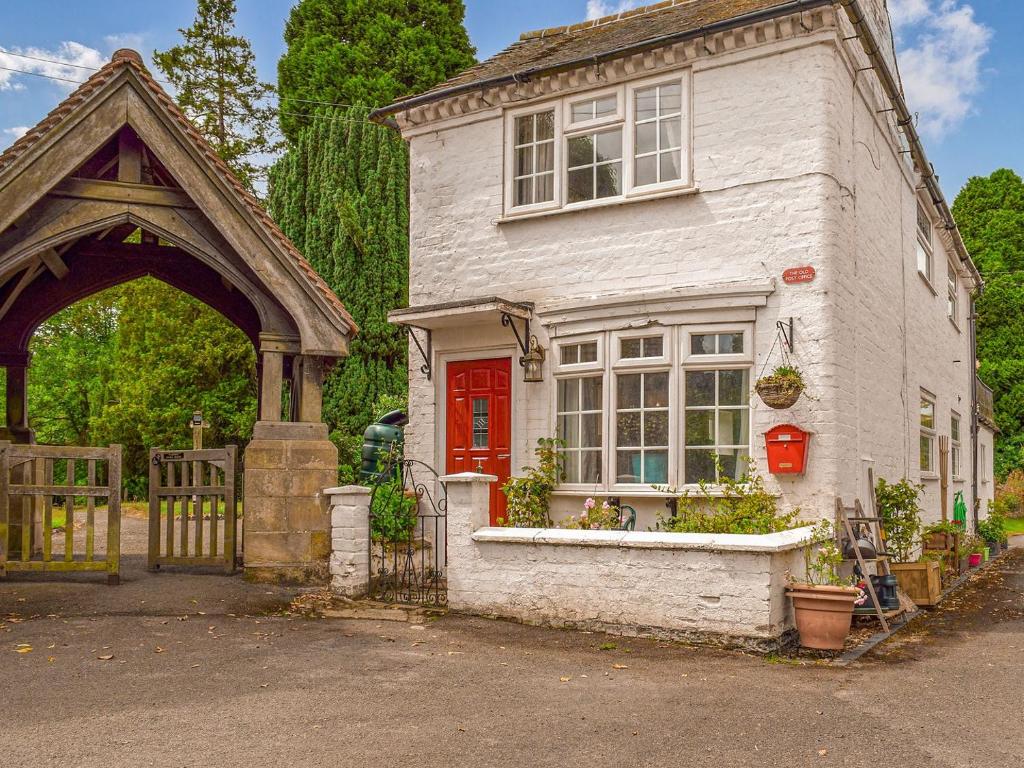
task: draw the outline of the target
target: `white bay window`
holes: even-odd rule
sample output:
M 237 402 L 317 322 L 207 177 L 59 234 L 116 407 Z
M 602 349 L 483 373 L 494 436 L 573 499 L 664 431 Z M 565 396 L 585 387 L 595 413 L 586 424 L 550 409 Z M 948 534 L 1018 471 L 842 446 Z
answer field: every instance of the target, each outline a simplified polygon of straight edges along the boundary
M 601 204 L 686 189 L 690 183 L 689 156 L 689 71 L 685 71 L 507 111 L 505 126 L 507 153 L 506 212 L 509 216 Z

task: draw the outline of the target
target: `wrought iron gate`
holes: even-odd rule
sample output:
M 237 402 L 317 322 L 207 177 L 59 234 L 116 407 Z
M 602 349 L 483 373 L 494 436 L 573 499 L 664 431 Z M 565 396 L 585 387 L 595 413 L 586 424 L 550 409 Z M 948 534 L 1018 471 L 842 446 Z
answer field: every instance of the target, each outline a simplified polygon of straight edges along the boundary
M 0 442 L 0 577 L 11 571 L 32 571 L 55 572 L 94 571 L 106 572 L 108 584 L 119 584 L 120 562 L 120 515 L 121 445 L 112 445 L 106 448 L 29 445 Z M 96 541 L 97 500 L 107 501 L 105 543 Z M 80 524 L 82 505 L 85 515 L 83 536 L 76 537 L 76 525 Z
M 372 489 L 370 507 L 369 597 L 379 601 L 439 606 L 447 604 L 447 557 L 446 492 L 437 472 L 424 463 L 413 460 L 392 461 Z
M 152 571 L 163 565 L 206 567 L 222 567 L 228 573 L 235 572 L 237 559 L 236 445 L 218 449 L 172 451 L 153 449 L 150 455 L 149 494 L 149 531 L 148 566 Z

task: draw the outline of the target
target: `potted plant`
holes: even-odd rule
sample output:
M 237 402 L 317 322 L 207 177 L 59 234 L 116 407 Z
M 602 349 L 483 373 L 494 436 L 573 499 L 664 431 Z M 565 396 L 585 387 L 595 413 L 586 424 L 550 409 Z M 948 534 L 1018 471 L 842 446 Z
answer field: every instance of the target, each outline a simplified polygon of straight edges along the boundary
M 982 562 L 983 556 L 986 550 L 986 546 L 984 542 L 980 537 L 974 536 L 965 543 L 965 547 L 969 553 L 968 556 L 968 566 L 971 568 L 977 568 Z
M 979 521 L 977 528 L 978 535 L 986 542 L 991 557 L 993 557 L 999 553 L 1003 541 L 1008 539 L 1005 529 L 1005 519 L 999 506 L 990 502 L 988 516 L 983 520 Z
M 784 409 L 792 407 L 798 400 L 804 389 L 804 383 L 801 372 L 796 367 L 789 365 L 780 365 L 770 375 L 761 377 L 755 384 L 755 389 L 762 401 L 773 409 Z
M 787 591 L 793 602 L 796 624 L 801 645 L 808 648 L 826 650 L 841 650 L 850 629 L 854 608 L 866 600 L 864 592 L 839 576 L 838 567 L 844 561 L 828 520 L 824 520 L 815 528 L 813 537 L 805 549 L 805 582 L 790 580 Z
M 917 605 L 933 605 L 938 599 L 941 589 L 941 563 L 933 559 L 914 560 L 914 553 L 918 544 L 921 522 L 918 500 L 924 486 L 914 484 L 905 478 L 897 483 L 890 483 L 880 477 L 875 488 L 876 504 L 886 535 L 886 547 L 891 559 L 890 568 L 900 587 Z

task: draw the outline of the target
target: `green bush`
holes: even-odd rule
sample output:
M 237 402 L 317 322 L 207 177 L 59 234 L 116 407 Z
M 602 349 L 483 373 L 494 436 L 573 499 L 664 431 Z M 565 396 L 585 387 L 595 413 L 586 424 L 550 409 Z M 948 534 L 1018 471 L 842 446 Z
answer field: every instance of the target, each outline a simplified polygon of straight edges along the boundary
M 413 495 L 407 495 L 401 482 L 394 479 L 379 485 L 374 489 L 371 502 L 370 532 L 374 540 L 388 542 L 407 541 L 415 529 L 418 517 L 418 499 Z
M 983 520 L 979 521 L 977 528 L 977 532 L 988 544 L 1000 544 L 1006 542 L 1008 538 L 1006 531 L 1006 527 L 1005 518 L 996 505 L 990 502 L 988 516 Z
M 875 491 L 877 506 L 886 535 L 886 548 L 893 556 L 896 562 L 910 562 L 911 555 L 918 542 L 918 536 L 921 526 L 920 508 L 918 501 L 924 485 L 915 485 L 905 478 L 897 483 L 889 483 L 883 478 L 878 479 Z
M 565 444 L 560 440 L 548 438 L 541 438 L 534 452 L 537 459 L 537 467 L 523 467 L 524 476 L 518 477 L 510 477 L 502 487 L 507 499 L 507 518 L 502 523 L 509 527 L 532 528 L 547 528 L 551 526 L 550 511 L 550 500 L 552 492 L 564 476 L 559 451 Z

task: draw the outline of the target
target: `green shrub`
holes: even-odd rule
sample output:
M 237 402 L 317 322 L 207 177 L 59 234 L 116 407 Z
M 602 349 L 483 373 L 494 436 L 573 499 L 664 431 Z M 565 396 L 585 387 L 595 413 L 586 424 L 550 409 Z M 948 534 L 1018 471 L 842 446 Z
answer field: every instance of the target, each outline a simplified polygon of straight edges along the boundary
M 371 536 L 374 540 L 388 542 L 407 541 L 415 529 L 418 517 L 418 500 L 415 495 L 407 495 L 402 483 L 395 478 L 375 487 L 372 495 L 370 525 Z
M 551 526 L 550 511 L 550 500 L 552 492 L 564 476 L 559 451 L 565 444 L 560 440 L 548 438 L 541 438 L 534 452 L 537 459 L 537 467 L 523 467 L 524 476 L 510 477 L 502 487 L 507 500 L 507 518 L 502 522 L 509 527 L 532 528 L 547 528 Z
M 918 542 L 918 536 L 921 525 L 920 508 L 918 501 L 924 485 L 915 485 L 905 478 L 897 483 L 889 483 L 883 478 L 878 479 L 875 491 L 877 506 L 886 535 L 886 548 L 893 556 L 896 562 L 910 562 L 911 555 Z
M 1005 518 L 996 505 L 990 501 L 988 515 L 984 520 L 979 521 L 977 528 L 977 534 L 990 544 L 1000 544 L 1006 542 L 1008 538 L 1006 531 L 1006 527 Z

